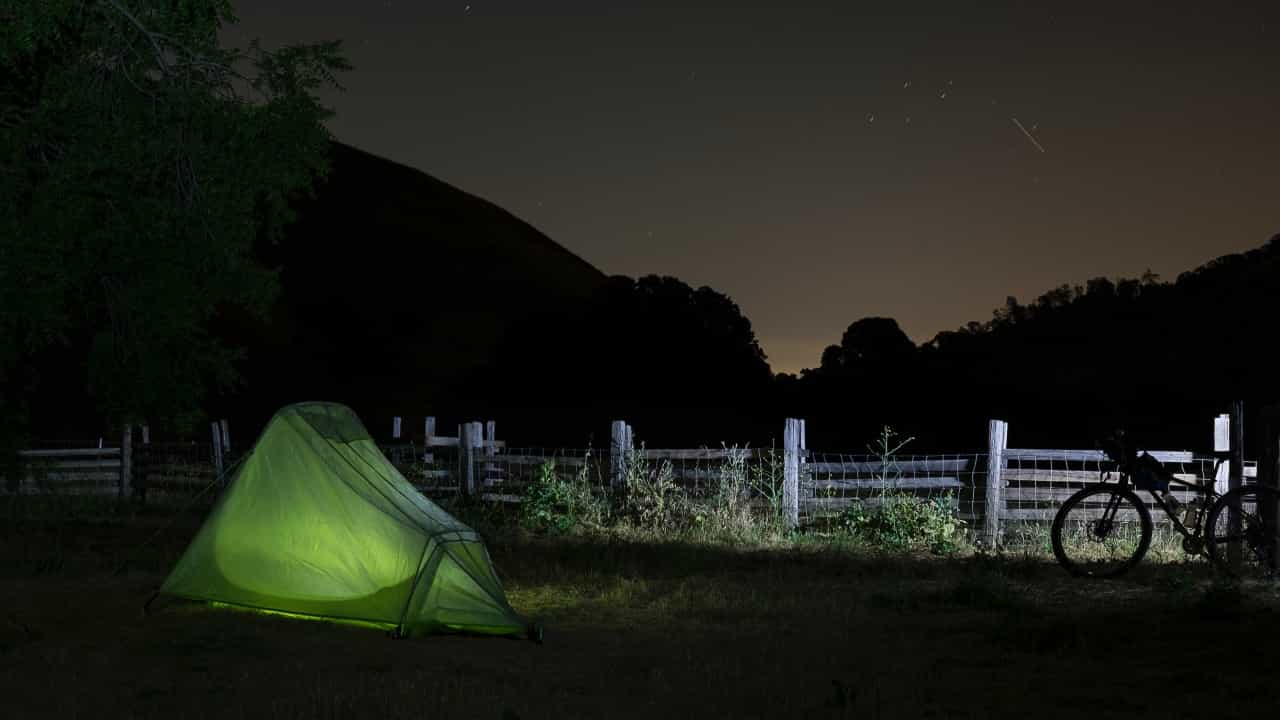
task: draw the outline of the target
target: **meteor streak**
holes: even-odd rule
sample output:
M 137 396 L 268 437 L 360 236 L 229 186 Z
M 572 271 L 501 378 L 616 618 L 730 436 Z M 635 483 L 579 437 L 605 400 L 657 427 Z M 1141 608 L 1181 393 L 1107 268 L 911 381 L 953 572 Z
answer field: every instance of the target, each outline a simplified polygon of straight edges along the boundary
M 1044 148 L 1019 121 L 1016 117 L 1011 117 L 1012 121 L 1034 146 L 1042 153 L 1046 152 Z

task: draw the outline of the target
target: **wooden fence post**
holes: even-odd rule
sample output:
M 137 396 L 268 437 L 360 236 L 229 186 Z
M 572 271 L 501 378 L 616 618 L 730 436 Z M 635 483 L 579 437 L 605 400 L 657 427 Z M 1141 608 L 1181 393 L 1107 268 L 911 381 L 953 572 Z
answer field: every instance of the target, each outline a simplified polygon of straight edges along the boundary
M 1238 489 L 1243 483 L 1243 402 L 1237 400 L 1232 403 L 1230 417 L 1230 470 L 1228 478 L 1228 490 Z M 1241 506 L 1239 502 L 1233 502 L 1230 507 L 1228 532 L 1234 537 L 1240 536 Z M 1242 558 L 1240 543 L 1232 543 L 1228 548 L 1228 563 L 1230 567 L 1239 568 Z
M 784 524 L 788 529 L 796 529 L 799 524 L 799 480 L 801 420 L 787 417 L 784 428 L 784 467 L 782 507 Z
M 134 493 L 140 503 L 145 505 L 147 492 L 148 470 L 149 465 L 152 461 L 152 455 L 150 445 L 150 439 L 149 426 L 144 424 L 141 428 L 142 446 L 135 455 L 133 477 L 135 482 Z
M 610 485 L 615 494 L 625 491 L 627 462 L 633 449 L 630 428 L 624 420 L 616 420 L 611 423 L 610 468 Z
M 494 483 L 494 477 L 489 473 L 493 472 L 492 458 L 496 457 L 496 421 L 489 420 L 484 423 L 483 429 L 484 435 L 484 454 L 486 462 L 483 468 L 484 484 L 487 487 L 491 487 Z
M 118 485 L 118 499 L 122 501 L 130 497 L 132 490 L 132 424 L 125 424 L 123 431 L 120 455 L 120 475 Z
M 473 491 L 478 495 L 482 490 L 487 475 L 482 457 L 485 453 L 484 436 L 484 423 L 477 421 L 471 422 L 473 449 L 472 455 L 473 479 Z
M 225 418 L 219 421 L 219 425 L 221 436 L 221 446 L 224 459 L 224 463 L 229 463 L 231 456 L 231 447 L 228 422 Z
M 477 423 L 468 422 L 461 425 L 459 429 L 459 440 L 460 460 L 462 464 L 462 481 L 465 495 L 476 496 L 475 475 L 475 466 L 474 449 L 480 443 L 476 431 Z
M 1261 418 L 1261 452 L 1258 469 L 1258 482 L 1261 486 L 1280 490 L 1280 405 L 1271 405 L 1263 410 Z M 1276 539 L 1269 558 L 1271 570 L 1275 571 L 1280 554 L 1280 533 L 1275 532 L 1280 526 L 1280 504 L 1267 502 L 1258 509 L 1263 521 L 1264 532 L 1270 532 Z
M 986 485 L 985 490 L 985 535 L 990 547 L 995 548 L 1000 543 L 1001 523 L 1001 516 L 1003 509 L 1003 491 L 1004 482 L 1002 475 L 1004 461 L 1002 452 L 1007 448 L 1008 432 L 1008 422 L 994 419 L 989 421 L 989 446 Z
M 220 428 L 215 420 L 211 425 L 213 456 L 215 472 L 215 476 L 220 486 L 224 485 L 223 474 L 223 465 L 224 461 L 223 457 Z
M 1214 431 L 1213 436 L 1215 453 L 1227 453 L 1230 449 L 1230 416 L 1226 414 L 1220 414 L 1214 418 Z M 1224 494 L 1228 488 L 1228 478 L 1231 465 L 1229 461 L 1217 465 L 1214 481 L 1214 490 L 1219 494 Z

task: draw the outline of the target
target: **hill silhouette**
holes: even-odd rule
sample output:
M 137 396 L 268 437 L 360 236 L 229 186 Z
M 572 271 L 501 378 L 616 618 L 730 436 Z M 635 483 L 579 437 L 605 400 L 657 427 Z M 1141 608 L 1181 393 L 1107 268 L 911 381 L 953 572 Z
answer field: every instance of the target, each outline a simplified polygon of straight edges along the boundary
M 320 398 L 346 403 L 367 419 L 376 436 L 386 437 L 394 414 L 406 417 L 405 435 L 420 433 L 422 415 L 437 415 L 442 433 L 451 434 L 458 421 L 498 418 L 501 436 L 519 444 L 578 445 L 607 443 L 608 421 L 621 417 L 646 426 L 642 436 L 652 442 L 694 442 L 694 427 L 715 438 L 732 439 L 768 408 L 756 400 L 769 392 L 770 371 L 749 323 L 734 302 L 708 287 L 694 289 L 671 277 L 609 277 L 503 209 L 422 172 L 335 142 L 330 175 L 312 198 L 295 203 L 298 218 L 277 246 L 261 248 L 264 262 L 280 269 L 282 292 L 273 318 L 265 326 L 237 319 L 235 334 L 251 326 L 243 392 L 217 401 L 221 412 L 252 432 L 284 403 Z
M 219 401 L 225 413 L 239 415 L 254 426 L 287 401 L 322 398 L 351 404 L 377 430 L 395 414 L 415 416 L 459 410 L 467 402 L 461 387 L 496 354 L 504 336 L 531 316 L 584 305 L 607 280 L 605 275 L 508 211 L 420 171 L 340 143 L 332 143 L 330 176 L 316 187 L 315 197 L 294 204 L 298 218 L 277 246 L 262 248 L 263 261 L 279 270 L 282 289 L 271 323 L 252 328 L 243 392 Z

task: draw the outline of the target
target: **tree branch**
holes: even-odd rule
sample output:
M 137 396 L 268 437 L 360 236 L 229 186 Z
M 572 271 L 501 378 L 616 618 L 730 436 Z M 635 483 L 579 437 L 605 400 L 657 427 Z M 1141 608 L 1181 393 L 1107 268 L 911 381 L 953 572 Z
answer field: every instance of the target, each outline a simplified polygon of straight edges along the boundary
M 168 66 L 164 59 L 163 50 L 157 40 L 155 35 L 150 31 L 131 13 L 116 0 L 106 0 L 107 4 L 125 17 L 147 38 L 154 50 L 157 62 L 164 73 L 168 74 Z

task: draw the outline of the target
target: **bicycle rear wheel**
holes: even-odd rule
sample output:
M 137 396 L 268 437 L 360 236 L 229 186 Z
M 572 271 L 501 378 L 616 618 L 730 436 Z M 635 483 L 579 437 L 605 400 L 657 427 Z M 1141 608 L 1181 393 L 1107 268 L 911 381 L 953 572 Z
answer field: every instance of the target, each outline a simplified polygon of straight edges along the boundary
M 1276 517 L 1266 518 L 1267 507 L 1276 508 L 1279 496 L 1274 489 L 1263 486 L 1247 486 L 1230 490 L 1215 502 L 1206 520 L 1205 533 L 1206 550 L 1215 565 L 1233 574 L 1243 576 L 1269 576 L 1275 574 L 1278 533 Z
M 1051 532 L 1053 549 L 1058 562 L 1073 575 L 1103 578 L 1115 577 L 1128 571 L 1142 559 L 1149 547 L 1152 535 L 1152 521 L 1146 505 L 1130 490 L 1108 485 L 1095 485 L 1081 490 L 1066 500 L 1055 516 Z

